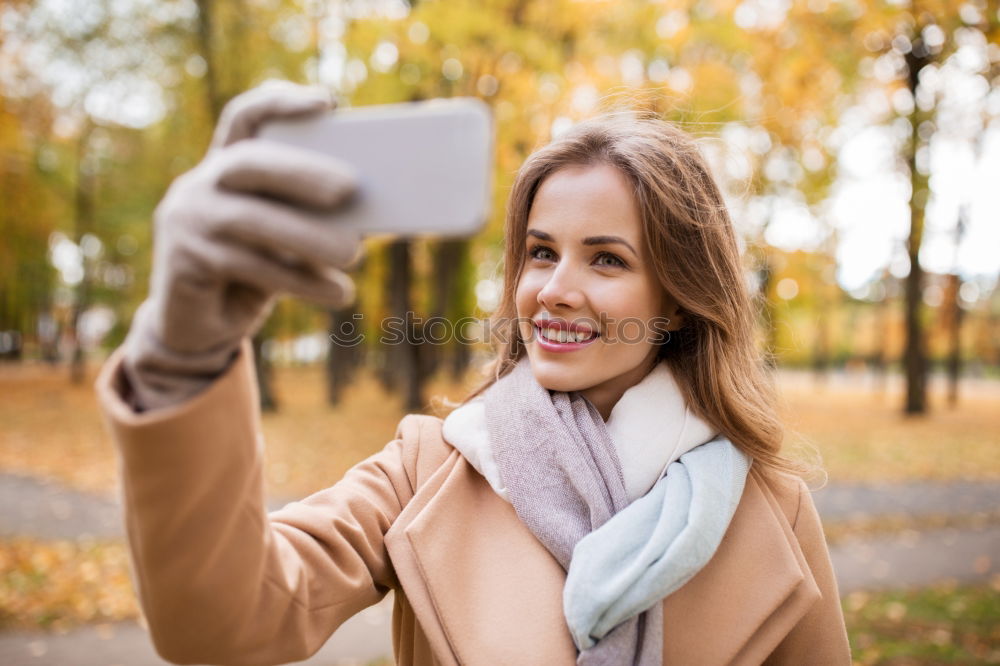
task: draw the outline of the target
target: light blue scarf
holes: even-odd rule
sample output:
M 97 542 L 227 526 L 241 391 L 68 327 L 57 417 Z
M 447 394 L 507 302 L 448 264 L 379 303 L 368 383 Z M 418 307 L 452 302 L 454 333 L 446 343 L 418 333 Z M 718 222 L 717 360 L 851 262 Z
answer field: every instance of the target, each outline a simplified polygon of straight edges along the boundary
M 573 639 L 579 650 L 588 650 L 625 620 L 653 607 L 660 608 L 659 601 L 684 585 L 712 558 L 723 537 L 741 498 L 751 459 L 726 439 L 721 437 L 693 449 L 668 467 L 667 472 L 646 495 L 634 501 L 603 525 L 580 540 L 574 549 L 564 588 L 564 612 Z M 646 637 L 654 641 L 662 627 L 662 617 L 657 621 L 651 617 L 646 621 L 657 625 L 648 627 Z

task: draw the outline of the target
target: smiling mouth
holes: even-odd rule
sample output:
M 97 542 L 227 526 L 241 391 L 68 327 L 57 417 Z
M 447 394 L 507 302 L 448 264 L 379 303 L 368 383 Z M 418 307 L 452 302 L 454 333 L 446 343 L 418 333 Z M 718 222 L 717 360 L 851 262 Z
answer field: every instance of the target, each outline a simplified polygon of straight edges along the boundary
M 539 336 L 547 342 L 557 344 L 575 344 L 587 342 L 596 339 L 600 335 L 596 332 L 580 332 L 554 328 L 544 328 L 540 326 L 535 326 L 538 330 Z

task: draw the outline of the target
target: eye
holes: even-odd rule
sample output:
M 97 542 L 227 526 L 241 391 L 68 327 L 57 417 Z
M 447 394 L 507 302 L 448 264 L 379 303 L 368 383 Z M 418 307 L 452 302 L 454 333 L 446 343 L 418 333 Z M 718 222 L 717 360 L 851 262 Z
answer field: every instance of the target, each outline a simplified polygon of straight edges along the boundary
M 612 267 L 620 267 L 624 268 L 628 266 L 621 258 L 616 255 L 609 252 L 601 252 L 596 256 L 596 261 L 603 262 L 607 260 L 612 263 L 601 263 L 600 265 Z
M 532 259 L 547 260 L 552 259 L 549 255 L 554 254 L 550 248 L 542 245 L 534 245 L 529 249 L 528 254 Z

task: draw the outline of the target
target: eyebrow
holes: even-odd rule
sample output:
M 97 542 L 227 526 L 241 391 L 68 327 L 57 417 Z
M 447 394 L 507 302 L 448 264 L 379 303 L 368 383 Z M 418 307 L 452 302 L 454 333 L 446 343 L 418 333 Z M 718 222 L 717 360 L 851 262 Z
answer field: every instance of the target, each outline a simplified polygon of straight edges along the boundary
M 615 244 L 621 244 L 625 246 L 638 258 L 639 254 L 626 240 L 617 236 L 605 235 L 593 236 L 587 237 L 582 240 L 582 244 L 588 246 L 594 245 Z M 536 237 L 542 240 L 555 243 L 555 239 L 549 233 L 533 229 L 527 230 L 527 235 Z

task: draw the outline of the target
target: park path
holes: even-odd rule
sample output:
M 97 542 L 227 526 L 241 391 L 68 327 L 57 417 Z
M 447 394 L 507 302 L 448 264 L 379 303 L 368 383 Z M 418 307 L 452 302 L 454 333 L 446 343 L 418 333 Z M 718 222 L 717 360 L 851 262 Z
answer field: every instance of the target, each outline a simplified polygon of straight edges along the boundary
M 946 578 L 964 582 L 985 580 L 1000 573 L 1000 526 L 987 524 L 974 527 L 904 530 L 898 533 L 852 537 L 839 540 L 830 550 L 842 595 L 868 588 L 929 584 Z M 0 473 L 0 537 L 21 535 L 47 539 L 122 538 L 121 509 L 114 500 L 75 491 L 55 483 Z M 825 523 L 893 516 L 967 516 L 1000 511 L 1000 482 L 914 482 L 872 485 L 860 484 L 830 484 L 813 495 Z M 14 632 L 0 633 L 0 663 L 15 666 L 23 664 L 51 665 L 78 664 L 91 666 L 166 664 L 154 654 L 145 631 L 134 622 L 81 628 L 62 635 Z M 303 664 L 313 665 L 362 664 L 391 654 L 390 632 L 392 595 L 342 625 L 319 653 Z M 283 502 L 273 501 L 270 508 L 280 507 Z

